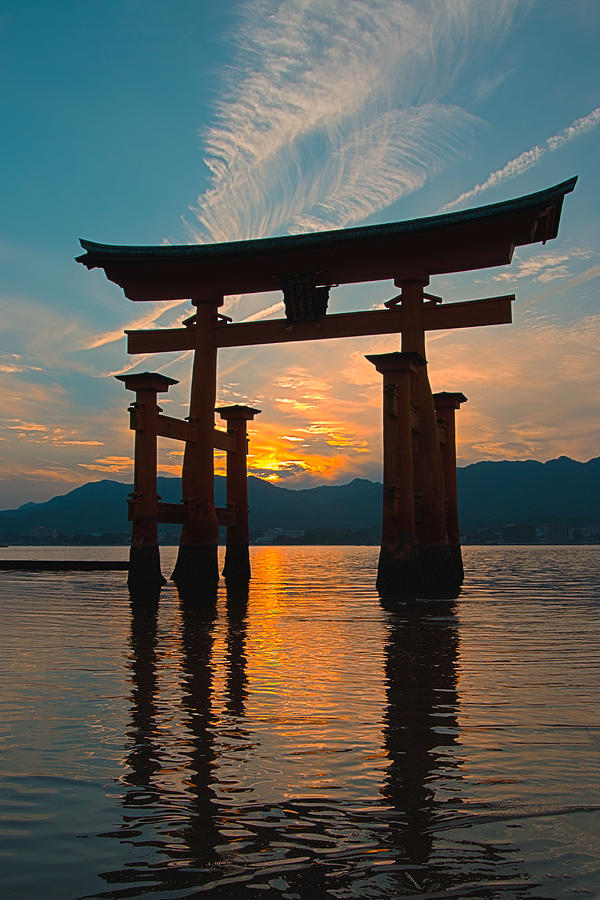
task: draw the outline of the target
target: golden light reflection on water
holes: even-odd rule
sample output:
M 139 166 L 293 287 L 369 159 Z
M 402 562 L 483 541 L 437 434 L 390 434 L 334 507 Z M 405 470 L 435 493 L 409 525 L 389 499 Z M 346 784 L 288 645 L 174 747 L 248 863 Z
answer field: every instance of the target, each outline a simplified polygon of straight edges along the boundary
M 379 657 L 365 654 L 358 635 L 361 624 L 353 619 L 347 606 L 341 605 L 335 611 L 336 618 L 348 616 L 347 629 L 340 632 L 331 628 L 322 606 L 323 574 L 315 566 L 315 582 L 308 588 L 289 564 L 297 548 L 258 547 L 253 555 L 254 581 L 260 589 L 251 592 L 246 650 L 248 658 L 247 674 L 250 694 L 245 713 L 262 748 L 258 760 L 245 760 L 244 780 L 260 780 L 260 794 L 273 799 L 280 791 L 287 799 L 308 794 L 351 793 L 350 784 L 332 771 L 338 768 L 352 770 L 349 781 L 362 777 L 361 766 L 371 771 L 374 765 L 385 767 L 383 752 L 374 753 L 371 744 L 381 735 L 381 724 L 369 728 L 369 735 L 356 736 L 348 743 L 348 736 L 356 723 L 356 717 L 372 718 L 375 709 L 383 706 L 385 695 Z M 277 756 L 277 766 L 270 775 L 263 770 L 265 754 Z M 365 683 L 369 684 L 368 697 L 360 698 Z M 331 666 L 332 657 L 338 660 L 338 666 Z M 330 759 L 332 754 L 338 757 L 335 763 Z

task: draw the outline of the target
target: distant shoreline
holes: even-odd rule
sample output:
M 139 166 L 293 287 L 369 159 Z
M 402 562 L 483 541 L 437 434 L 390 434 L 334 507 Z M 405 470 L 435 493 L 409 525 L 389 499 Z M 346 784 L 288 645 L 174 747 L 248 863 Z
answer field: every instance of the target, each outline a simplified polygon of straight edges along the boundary
M 9 551 L 29 551 L 55 549 L 68 549 L 121 548 L 125 551 L 129 551 L 129 543 L 90 542 L 89 543 L 25 544 L 17 543 L 0 546 L 0 562 L 3 562 L 3 550 L 6 554 L 4 558 L 8 559 Z M 379 542 L 358 540 L 335 540 L 319 541 L 283 540 L 275 542 L 251 542 L 249 547 L 282 547 L 291 546 L 295 547 L 362 546 L 379 547 Z M 569 547 L 592 546 L 600 546 L 600 541 L 596 539 L 582 540 L 577 542 L 569 541 L 537 542 L 467 541 L 462 541 L 460 546 L 465 547 L 475 546 L 504 547 L 516 546 L 523 547 L 541 547 L 564 546 Z M 158 543 L 161 548 L 179 547 L 177 543 L 167 541 Z M 224 548 L 225 542 L 220 542 L 218 546 Z

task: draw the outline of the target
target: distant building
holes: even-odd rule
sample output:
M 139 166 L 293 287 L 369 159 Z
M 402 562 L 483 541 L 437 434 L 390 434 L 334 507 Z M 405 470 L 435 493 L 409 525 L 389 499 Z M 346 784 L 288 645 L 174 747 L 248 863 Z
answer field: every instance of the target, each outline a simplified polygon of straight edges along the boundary
M 568 542 L 569 538 L 569 529 L 567 525 L 563 524 L 548 524 L 543 526 L 543 540 L 545 544 L 563 544 Z
M 263 531 L 261 536 L 257 537 L 254 542 L 256 544 L 276 544 L 282 539 L 288 540 L 298 538 L 304 537 L 306 531 L 302 530 L 286 530 L 279 528 L 271 528 Z
M 523 524 L 508 524 L 503 527 L 502 531 L 503 543 L 508 544 L 522 544 L 535 543 L 536 539 L 536 532 L 535 525 Z
M 37 540 L 52 540 L 56 538 L 57 533 L 55 529 L 49 528 L 45 526 L 36 526 L 28 532 L 29 537 L 33 538 Z

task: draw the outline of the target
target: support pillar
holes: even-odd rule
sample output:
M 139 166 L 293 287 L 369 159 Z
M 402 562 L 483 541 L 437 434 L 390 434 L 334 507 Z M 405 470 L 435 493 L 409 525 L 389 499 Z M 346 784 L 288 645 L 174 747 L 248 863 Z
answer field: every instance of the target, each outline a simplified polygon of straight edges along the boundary
M 453 557 L 456 571 L 461 584 L 464 579 L 464 572 L 461 553 L 458 508 L 456 464 L 456 444 L 455 413 L 467 399 L 464 394 L 456 392 L 440 392 L 433 395 L 438 425 L 441 429 L 440 438 L 440 447 L 444 479 L 446 524 L 448 539 Z
M 445 517 L 444 484 L 435 408 L 426 365 L 418 369 L 412 384 L 412 404 L 418 410 L 419 424 L 414 436 L 414 473 L 416 529 L 421 561 L 422 581 L 420 596 L 426 598 L 455 598 L 460 590 L 460 583 L 457 579 L 453 557 L 448 542 Z M 407 323 L 402 332 L 402 352 L 417 352 L 425 359 L 425 333 L 423 321 L 423 310 L 430 305 L 436 305 L 438 299 L 424 294 L 424 288 L 429 282 L 428 275 L 416 273 L 412 278 L 396 279 L 395 284 L 402 288 L 401 301 Z
M 217 411 L 227 423 L 227 433 L 235 438 L 236 450 L 227 451 L 226 506 L 234 512 L 234 522 L 227 526 L 225 563 L 223 573 L 228 584 L 249 582 L 251 576 L 249 554 L 248 501 L 247 474 L 247 451 L 248 447 L 247 424 L 260 410 L 241 405 L 217 408 Z
M 134 468 L 134 489 L 130 499 L 130 509 L 129 516 L 132 526 L 128 581 L 128 587 L 133 597 L 152 599 L 166 582 L 161 573 L 158 540 L 157 450 L 158 416 L 161 410 L 157 403 L 157 392 L 165 392 L 178 381 L 159 374 L 145 373 L 117 376 L 118 380 L 124 382 L 126 389 L 136 392 L 135 402 L 129 407 L 131 429 L 135 431 Z
M 186 441 L 182 471 L 182 497 L 185 510 L 185 522 L 182 527 L 177 561 L 172 577 L 178 587 L 191 590 L 200 596 L 215 594 L 218 584 L 218 526 L 214 500 L 214 411 L 216 395 L 216 379 L 217 349 L 216 342 L 217 308 L 222 302 L 222 297 L 211 300 L 192 301 L 198 308 L 191 325 L 195 333 L 195 347 L 191 385 L 189 421 L 193 428 L 194 438 Z
M 395 352 L 365 357 L 383 374 L 383 509 L 381 546 L 378 569 L 377 588 L 382 595 L 402 597 L 413 597 L 421 595 L 422 577 L 416 524 L 414 495 L 413 422 L 412 400 L 413 384 L 419 369 L 426 365 L 425 359 L 418 353 Z

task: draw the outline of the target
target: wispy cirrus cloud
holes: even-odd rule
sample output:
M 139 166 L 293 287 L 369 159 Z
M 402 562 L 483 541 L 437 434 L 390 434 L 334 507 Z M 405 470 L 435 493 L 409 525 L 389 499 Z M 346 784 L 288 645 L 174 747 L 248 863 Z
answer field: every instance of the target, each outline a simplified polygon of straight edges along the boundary
M 594 255 L 590 249 L 576 248 L 569 250 L 561 250 L 538 254 L 526 259 L 520 259 L 513 265 L 509 271 L 499 273 L 493 276 L 493 280 L 512 282 L 517 279 L 530 278 L 541 283 L 546 283 L 570 277 L 572 273 L 568 264 L 575 260 L 588 259 Z
M 586 115 L 577 119 L 568 126 L 545 140 L 543 144 L 537 144 L 512 159 L 501 168 L 494 171 L 481 183 L 476 185 L 453 200 L 447 203 L 441 208 L 442 212 L 454 208 L 464 202 L 470 200 L 482 193 L 497 186 L 506 180 L 524 173 L 539 163 L 546 154 L 556 151 L 577 138 L 590 132 L 600 124 L 600 106 Z
M 174 301 L 163 301 L 154 305 L 152 309 L 128 323 L 127 328 L 132 330 L 137 329 L 144 329 L 154 324 L 165 314 L 187 302 L 184 300 L 176 300 Z M 118 328 L 99 333 L 91 338 L 87 338 L 82 348 L 87 350 L 94 349 L 122 340 L 124 337 L 124 332 L 122 328 Z
M 400 197 L 411 193 L 423 186 L 430 177 L 438 173 L 450 162 L 463 154 L 477 120 L 458 107 L 434 102 L 398 110 L 386 111 L 359 129 L 352 127 L 345 140 L 327 156 L 319 173 L 321 199 L 307 206 L 306 210 L 290 216 L 289 231 L 304 232 L 348 225 L 363 219 L 388 206 Z
M 479 120 L 460 107 L 444 102 L 444 95 L 467 59 L 469 48 L 504 36 L 518 8 L 528 6 L 531 0 L 497 0 L 492 11 L 482 9 L 477 0 L 457 0 L 445 5 L 432 0 L 352 0 L 252 0 L 242 5 L 229 69 L 221 74 L 213 124 L 202 133 L 206 153 L 205 160 L 211 174 L 209 186 L 193 209 L 196 219 L 185 223 L 193 241 L 223 241 L 344 226 L 364 219 L 424 185 L 430 178 L 466 152 Z M 226 309 L 244 322 L 256 320 L 282 309 L 270 299 L 268 309 L 249 308 L 244 298 L 229 297 Z M 103 348 L 122 339 L 121 327 L 85 339 L 85 349 Z M 146 329 L 161 320 L 166 305 L 161 304 L 125 327 Z M 159 369 L 179 365 L 176 360 L 157 365 Z M 133 361 L 123 372 L 137 367 L 138 361 Z
M 284 311 L 284 305 L 283 301 L 277 301 L 277 302 L 266 307 L 240 320 L 240 321 L 248 323 L 249 322 L 260 320 L 274 313 Z
M 559 285 L 555 286 L 529 298 L 529 302 L 546 300 L 575 288 L 596 278 L 600 277 L 600 263 L 590 267 L 583 272 L 576 275 L 568 279 L 568 281 L 562 281 Z
M 21 374 L 31 372 L 43 372 L 42 367 L 24 362 L 22 355 L 14 352 L 9 354 L 0 354 L 0 373 L 7 374 Z
M 466 60 L 469 48 L 500 38 L 510 26 L 517 8 L 529 5 L 527 0 L 499 0 L 491 6 L 471 0 L 440 4 L 434 0 L 296 0 L 257 0 L 244 6 L 233 63 L 227 74 L 213 124 L 203 135 L 212 182 L 193 210 L 198 222 L 186 223 L 194 240 L 227 241 L 284 232 L 343 226 L 365 218 L 419 187 L 456 157 L 464 153 L 477 120 L 459 107 L 443 103 L 443 97 Z

